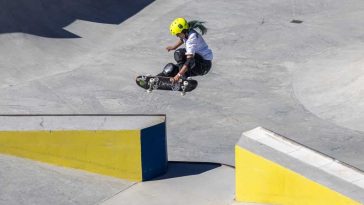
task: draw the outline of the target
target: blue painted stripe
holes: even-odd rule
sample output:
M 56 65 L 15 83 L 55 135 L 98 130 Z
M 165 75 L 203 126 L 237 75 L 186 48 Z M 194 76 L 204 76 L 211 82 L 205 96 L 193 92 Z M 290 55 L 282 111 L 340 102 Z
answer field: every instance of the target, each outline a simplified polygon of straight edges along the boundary
M 166 132 L 166 122 L 147 128 L 141 130 L 141 140 L 142 154 L 141 152 L 142 160 L 142 177 L 144 181 L 154 178 L 165 173 L 166 173 L 168 165 L 167 149 Z

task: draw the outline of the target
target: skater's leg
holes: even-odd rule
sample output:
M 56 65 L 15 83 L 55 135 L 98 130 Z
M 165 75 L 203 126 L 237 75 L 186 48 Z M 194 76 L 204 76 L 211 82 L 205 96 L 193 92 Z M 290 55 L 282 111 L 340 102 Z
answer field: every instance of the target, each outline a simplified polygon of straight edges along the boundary
M 180 69 L 186 61 L 186 49 L 184 48 L 181 48 L 177 49 L 174 53 L 174 58 L 177 63 L 177 64 L 179 67 Z
M 194 64 L 191 66 L 190 71 L 190 76 L 195 76 L 204 75 L 208 73 L 210 71 L 211 67 L 211 61 L 207 60 L 204 60 L 199 54 L 195 54 L 194 59 Z
M 168 63 L 163 69 L 163 71 L 156 76 L 171 77 L 173 77 L 178 73 L 179 69 L 180 68 L 176 65 L 172 63 Z
M 211 67 L 211 61 L 207 60 L 204 60 L 200 55 L 196 53 L 194 56 L 194 58 L 191 62 L 188 70 L 185 74 L 184 77 L 187 77 L 185 78 L 192 76 L 204 75 L 208 73 L 210 71 Z M 186 49 L 184 48 L 179 48 L 174 52 L 174 56 L 175 60 L 177 63 L 178 68 L 181 69 L 186 62 L 187 58 L 186 57 Z M 177 73 L 172 73 L 175 75 L 178 73 L 176 72 Z M 168 77 L 172 77 L 174 76 L 170 76 Z

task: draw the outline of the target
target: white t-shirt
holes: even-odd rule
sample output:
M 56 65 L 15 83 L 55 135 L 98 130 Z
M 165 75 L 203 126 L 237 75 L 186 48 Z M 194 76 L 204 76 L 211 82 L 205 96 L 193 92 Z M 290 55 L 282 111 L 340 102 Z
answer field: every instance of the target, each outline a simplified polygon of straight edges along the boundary
M 213 58 L 213 54 L 211 50 L 206 43 L 203 38 L 202 35 L 198 34 L 195 30 L 192 29 L 189 34 L 187 39 L 183 39 L 183 41 L 185 44 L 186 51 L 186 55 L 190 54 L 194 55 L 196 53 L 200 55 L 206 60 L 212 60 Z

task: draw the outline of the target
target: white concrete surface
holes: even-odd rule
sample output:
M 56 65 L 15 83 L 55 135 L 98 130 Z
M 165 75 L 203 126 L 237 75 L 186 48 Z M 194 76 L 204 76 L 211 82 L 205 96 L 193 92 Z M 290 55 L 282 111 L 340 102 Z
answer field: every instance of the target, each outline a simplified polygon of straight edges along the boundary
M 63 205 L 83 205 L 96 204 L 100 201 L 105 200 L 135 184 L 135 183 L 110 177 L 103 176 L 73 169 L 68 169 L 47 164 L 0 154 L 0 205 L 38 205 L 42 204 Z
M 0 116 L 0 131 L 33 130 L 126 130 L 141 129 L 149 127 L 165 122 L 166 117 L 162 115 L 147 116 L 139 115 L 78 115 L 70 115 L 58 116 L 54 115 L 42 116 L 33 116 L 29 115 L 25 116 L 12 115 L 6 116 Z
M 359 168 L 364 169 L 364 163 L 359 156 L 364 156 L 362 132 L 342 126 L 311 109 L 311 94 L 315 96 L 315 102 L 325 104 L 325 93 L 301 93 L 309 76 L 317 76 L 313 70 L 307 70 L 312 74 L 304 75 L 308 62 L 313 62 L 324 52 L 335 51 L 338 55 L 323 55 L 323 62 L 342 58 L 341 62 L 351 61 L 346 54 L 339 55 L 340 51 L 360 45 L 364 31 L 359 17 L 364 16 L 363 1 L 350 0 L 343 4 L 340 0 L 308 1 L 289 0 L 251 1 L 177 1 L 157 0 L 130 18 L 120 21 L 124 10 L 129 5 L 116 4 L 111 6 L 106 2 L 98 4 L 90 0 L 86 7 L 83 3 L 71 4 L 67 1 L 57 10 L 62 1 L 28 5 L 22 0 L 17 0 L 26 6 L 18 7 L 15 1 L 2 3 L 1 8 L 12 7 L 12 13 L 3 12 L 14 31 L 1 30 L 0 41 L 0 112 L 4 114 L 105 114 L 109 113 L 124 114 L 168 114 L 169 154 L 171 160 L 213 161 L 234 165 L 234 145 L 242 132 L 258 126 L 263 126 Z M 213 69 L 204 77 L 197 77 L 200 86 L 193 92 L 183 98 L 177 93 L 160 91 L 149 95 L 135 85 L 134 79 L 138 74 L 158 73 L 165 64 L 173 61 L 173 53 L 167 53 L 164 48 L 177 40 L 168 33 L 169 22 L 177 16 L 184 16 L 188 19 L 200 19 L 206 21 L 209 29 L 205 39 L 214 52 Z M 339 86 L 335 76 L 340 74 L 327 75 L 323 74 L 317 82 L 332 82 L 332 87 Z M 334 114 L 341 105 L 345 108 L 346 97 L 334 106 L 325 108 Z M 361 91 L 348 89 L 347 95 L 360 99 Z M 351 116 L 360 121 L 360 104 Z M 322 68 L 322 73 L 337 73 L 339 69 Z M 27 20 L 22 17 L 23 12 L 33 21 L 30 29 Z M 291 19 L 303 20 L 301 24 L 290 24 Z M 356 53 L 360 57 L 360 49 L 347 49 Z M 354 73 L 355 68 L 346 70 Z M 42 5 L 51 7 L 46 10 Z M 53 17 L 44 20 L 49 15 Z
M 295 91 L 295 95 L 304 106 L 310 111 L 323 119 L 330 121 L 340 126 L 359 131 L 364 131 L 364 125 L 363 121 L 364 117 L 364 104 L 363 100 L 364 94 L 364 50 L 362 40 L 357 43 L 345 45 L 339 49 L 335 48 L 330 48 L 317 54 L 305 62 L 301 66 L 293 76 L 294 80 L 293 86 Z M 353 14 L 343 14 L 346 15 L 354 15 L 350 17 L 354 22 L 357 17 Z
M 234 199 L 235 183 L 235 173 L 233 168 L 224 166 L 215 167 L 214 165 L 194 164 L 172 164 L 169 165 L 169 170 L 166 176 L 160 178 L 153 181 L 139 183 L 100 204 L 103 205 L 139 205 L 143 204 L 156 205 L 167 205 L 171 204 L 178 205 L 184 205 L 188 204 L 195 205 L 207 205 L 224 204 L 228 205 L 233 203 Z M 202 169 L 195 173 L 191 172 L 187 175 L 183 177 L 183 172 L 195 169 Z M 175 175 L 171 177 L 176 172 L 182 174 L 182 176 Z M 204 166 L 207 170 L 202 170 Z

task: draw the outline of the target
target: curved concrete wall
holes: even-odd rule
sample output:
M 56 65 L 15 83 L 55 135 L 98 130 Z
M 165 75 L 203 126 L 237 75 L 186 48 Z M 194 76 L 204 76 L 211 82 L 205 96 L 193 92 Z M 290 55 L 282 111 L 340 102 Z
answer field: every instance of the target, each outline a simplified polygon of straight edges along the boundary
M 144 116 L 112 115 L 90 115 L 74 116 L 61 115 L 55 116 L 49 115 L 45 116 L 35 115 L 24 116 L 16 115 L 10 116 L 0 116 L 0 152 L 50 163 L 63 166 L 75 168 L 134 181 L 138 181 L 147 180 L 164 173 L 167 167 L 166 128 L 165 115 Z
M 109 0 L 105 1 L 91 0 L 82 0 L 78 1 L 66 0 L 35 0 L 31 1 L 23 0 L 18 0 L 14 1 L 0 1 L 1 14 L 0 23 L 0 34 L 7 33 L 15 33 L 19 32 L 51 38 L 81 38 L 77 34 L 67 31 L 65 27 L 77 20 L 83 20 L 92 22 L 112 24 L 119 24 L 135 14 L 153 2 L 152 0 L 127 1 L 123 0 Z

